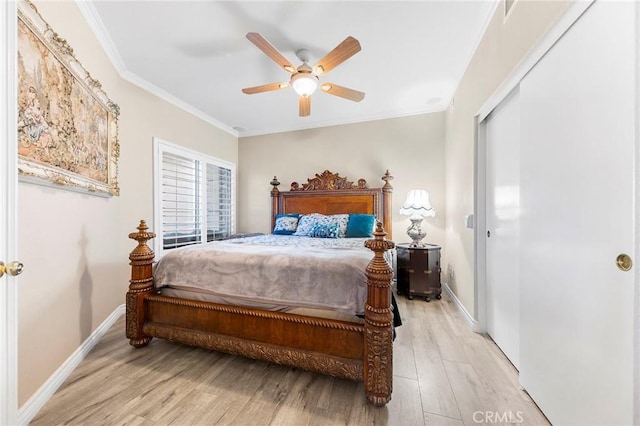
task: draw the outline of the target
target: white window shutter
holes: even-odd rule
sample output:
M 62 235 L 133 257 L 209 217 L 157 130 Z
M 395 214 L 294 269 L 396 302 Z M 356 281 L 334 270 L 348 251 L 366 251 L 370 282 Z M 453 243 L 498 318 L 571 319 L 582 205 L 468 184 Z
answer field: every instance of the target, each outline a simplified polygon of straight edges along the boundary
M 202 227 L 200 213 L 201 209 L 200 188 L 199 166 L 198 161 L 164 151 L 162 154 L 161 195 L 163 242 L 163 250 L 201 242 Z
M 155 142 L 155 176 L 154 180 L 156 231 L 157 235 L 156 252 L 161 255 L 162 251 L 194 244 L 224 239 L 234 233 L 235 199 L 234 195 L 235 185 L 235 165 L 153 138 Z

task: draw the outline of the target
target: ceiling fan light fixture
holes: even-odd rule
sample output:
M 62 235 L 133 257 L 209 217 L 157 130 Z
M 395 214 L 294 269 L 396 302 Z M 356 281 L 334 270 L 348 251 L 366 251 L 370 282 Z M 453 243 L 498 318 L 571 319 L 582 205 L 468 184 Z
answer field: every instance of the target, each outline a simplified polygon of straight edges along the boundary
M 302 96 L 307 97 L 314 93 L 318 86 L 318 77 L 310 73 L 298 73 L 293 75 L 290 83 L 291 85 L 298 95 Z
M 326 93 L 352 101 L 359 102 L 364 99 L 365 93 L 331 83 L 320 84 L 319 77 L 324 75 L 360 51 L 361 47 L 358 41 L 354 37 L 349 36 L 320 60 L 313 68 L 309 65 L 310 55 L 308 50 L 302 49 L 296 51 L 296 56 L 303 62 L 297 68 L 279 51 L 259 33 L 249 32 L 245 37 L 281 68 L 290 73 L 289 82 L 263 84 L 255 87 L 243 88 L 242 92 L 246 94 L 253 94 L 280 90 L 291 86 L 299 97 L 299 117 L 305 117 L 310 115 L 310 96 L 319 88 Z

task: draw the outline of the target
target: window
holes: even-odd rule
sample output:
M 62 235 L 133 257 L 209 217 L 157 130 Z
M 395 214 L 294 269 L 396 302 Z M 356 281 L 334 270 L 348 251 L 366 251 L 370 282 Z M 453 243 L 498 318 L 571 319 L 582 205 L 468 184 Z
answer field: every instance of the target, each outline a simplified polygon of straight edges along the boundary
M 226 238 L 234 232 L 235 204 L 234 200 L 235 182 L 235 165 L 158 139 L 154 137 L 154 212 L 156 235 L 154 250 L 160 256 L 164 250 Z

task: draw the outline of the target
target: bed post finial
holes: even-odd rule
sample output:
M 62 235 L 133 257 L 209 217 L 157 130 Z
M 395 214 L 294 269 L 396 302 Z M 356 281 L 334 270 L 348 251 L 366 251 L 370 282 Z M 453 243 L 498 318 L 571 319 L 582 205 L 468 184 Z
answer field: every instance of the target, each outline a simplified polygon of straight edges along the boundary
M 277 187 L 281 184 L 280 183 L 275 175 L 274 177 L 270 183 L 273 187 L 271 192 L 273 197 L 274 194 L 280 193 Z
M 146 243 L 151 239 L 155 238 L 155 233 L 151 232 L 147 232 L 149 228 L 148 227 L 145 220 L 140 220 L 140 223 L 136 229 L 138 229 L 138 232 L 130 233 L 128 238 L 138 241 L 138 245 L 132 253 L 153 253 Z
M 278 209 L 280 190 L 279 192 L 278 187 L 280 183 L 275 175 L 273 179 L 270 183 L 273 187 L 271 191 L 272 203 L 272 211 L 271 230 L 275 227 L 276 216 L 280 210 Z
M 386 170 L 386 172 L 382 178 L 381 178 L 385 183 L 382 188 L 383 204 L 384 208 L 383 211 L 384 222 L 383 224 L 384 228 L 388 233 L 388 238 L 392 240 L 392 199 L 393 187 L 389 182 L 395 178 L 390 174 L 389 170 Z
M 392 192 L 393 188 L 391 184 L 389 182 L 395 178 L 391 175 L 390 174 L 389 170 L 387 168 L 386 172 L 382 178 L 381 178 L 385 183 L 382 189 L 385 190 Z
M 143 334 L 142 328 L 145 320 L 144 315 L 144 297 L 152 292 L 154 287 L 152 271 L 152 266 L 154 259 L 154 251 L 147 245 L 147 241 L 155 237 L 155 233 L 148 231 L 148 227 L 145 220 L 141 220 L 137 228 L 139 232 L 130 233 L 129 238 L 136 240 L 139 244 L 129 255 L 131 270 L 131 278 L 129 288 L 126 297 L 126 337 L 130 339 L 130 344 L 135 347 L 141 347 L 147 345 L 152 338 Z
M 364 385 L 367 398 L 371 403 L 377 406 L 383 406 L 391 400 L 392 386 L 392 345 L 393 335 L 392 322 L 393 318 L 391 302 L 391 284 L 393 272 L 384 257 L 384 253 L 395 246 L 394 242 L 385 239 L 386 234 L 382 223 L 377 221 L 374 238 L 366 241 L 365 246 L 374 252 L 374 257 L 368 265 L 365 272 L 368 289 L 367 301 L 365 307 L 365 333 L 364 364 Z

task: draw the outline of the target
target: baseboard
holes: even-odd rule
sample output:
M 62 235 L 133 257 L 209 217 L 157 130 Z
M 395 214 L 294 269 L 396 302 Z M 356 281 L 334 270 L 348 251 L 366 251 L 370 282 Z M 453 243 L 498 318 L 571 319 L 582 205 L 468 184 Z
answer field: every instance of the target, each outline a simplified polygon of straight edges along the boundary
M 478 321 L 471 316 L 471 315 L 460 301 L 452 290 L 447 283 L 442 283 L 442 287 L 443 289 L 455 304 L 462 315 L 469 325 L 473 331 L 477 333 L 481 333 Z
M 53 374 L 18 411 L 18 425 L 28 425 L 41 409 L 49 400 L 68 377 L 92 349 L 121 316 L 125 314 L 125 305 L 123 304 L 116 308 L 113 312 L 82 344 Z

